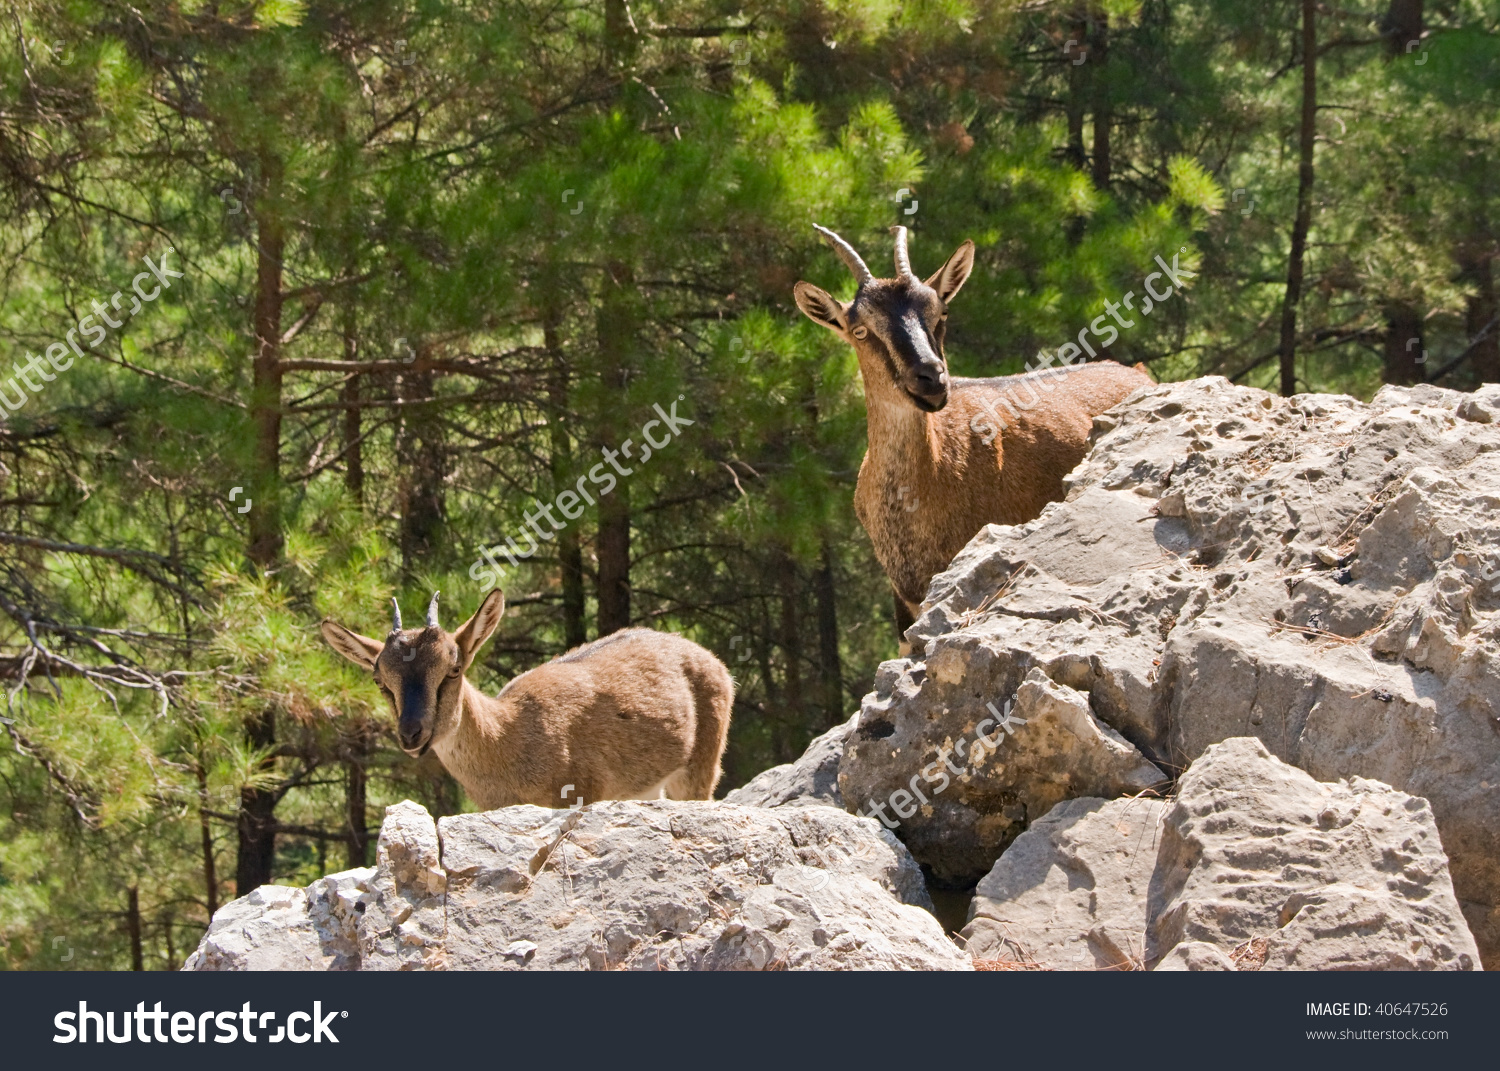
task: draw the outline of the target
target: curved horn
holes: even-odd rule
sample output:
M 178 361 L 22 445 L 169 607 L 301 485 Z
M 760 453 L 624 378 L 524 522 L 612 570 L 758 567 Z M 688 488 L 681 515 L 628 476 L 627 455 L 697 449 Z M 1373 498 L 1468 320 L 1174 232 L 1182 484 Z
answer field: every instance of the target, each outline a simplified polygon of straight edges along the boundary
M 439 591 L 434 591 L 427 611 L 426 620 L 426 628 L 435 629 L 439 628 L 438 615 L 438 603 Z
M 832 231 L 814 223 L 815 229 L 827 240 L 856 278 L 858 284 L 862 286 L 874 279 L 872 274 L 860 256 L 850 244 Z
M 907 227 L 897 225 L 890 228 L 890 232 L 895 236 L 895 243 L 894 256 L 897 278 L 905 278 L 913 276 L 909 260 L 907 232 Z
M 391 603 L 392 601 L 393 615 L 392 632 L 400 632 L 403 628 L 399 604 L 396 598 L 392 596 Z

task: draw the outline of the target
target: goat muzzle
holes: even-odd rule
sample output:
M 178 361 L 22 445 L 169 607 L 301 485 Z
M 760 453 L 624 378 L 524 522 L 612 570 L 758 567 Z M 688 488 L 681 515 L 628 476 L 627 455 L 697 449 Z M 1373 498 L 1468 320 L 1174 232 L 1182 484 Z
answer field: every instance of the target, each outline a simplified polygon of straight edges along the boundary
M 400 747 L 409 757 L 421 757 L 429 749 L 431 742 L 431 733 L 424 731 L 420 731 L 409 737 L 404 731 L 398 734 Z
M 931 392 L 920 392 L 910 389 L 906 393 L 923 412 L 937 412 L 945 408 L 949 399 L 949 390 L 946 384 Z

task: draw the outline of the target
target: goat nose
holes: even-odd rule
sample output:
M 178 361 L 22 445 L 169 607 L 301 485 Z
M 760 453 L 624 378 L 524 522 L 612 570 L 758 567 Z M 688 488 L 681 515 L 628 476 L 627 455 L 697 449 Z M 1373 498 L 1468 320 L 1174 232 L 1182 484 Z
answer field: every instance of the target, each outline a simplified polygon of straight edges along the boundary
M 946 371 L 940 364 L 924 364 L 918 366 L 916 370 L 916 380 L 924 393 L 936 393 L 942 390 L 947 386 L 948 378 Z

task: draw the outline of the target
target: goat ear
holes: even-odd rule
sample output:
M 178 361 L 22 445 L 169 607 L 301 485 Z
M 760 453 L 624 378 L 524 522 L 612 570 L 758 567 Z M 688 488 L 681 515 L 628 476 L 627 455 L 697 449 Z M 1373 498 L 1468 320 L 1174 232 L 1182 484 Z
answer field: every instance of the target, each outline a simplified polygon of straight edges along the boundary
M 473 616 L 458 628 L 454 636 L 466 666 L 471 663 L 478 650 L 494 631 L 503 615 L 505 604 L 503 593 L 497 588 L 490 592 Z
M 843 334 L 847 328 L 847 307 L 821 288 L 800 280 L 794 287 L 794 298 L 800 310 L 811 320 L 838 333 Z
M 975 252 L 975 246 L 972 240 L 966 240 L 955 252 L 938 272 L 925 281 L 925 285 L 935 290 L 945 305 L 956 295 L 968 278 L 973 268 Z
M 326 642 L 337 652 L 356 664 L 366 669 L 373 669 L 376 660 L 384 647 L 384 643 L 354 632 L 326 618 L 321 624 L 320 631 Z

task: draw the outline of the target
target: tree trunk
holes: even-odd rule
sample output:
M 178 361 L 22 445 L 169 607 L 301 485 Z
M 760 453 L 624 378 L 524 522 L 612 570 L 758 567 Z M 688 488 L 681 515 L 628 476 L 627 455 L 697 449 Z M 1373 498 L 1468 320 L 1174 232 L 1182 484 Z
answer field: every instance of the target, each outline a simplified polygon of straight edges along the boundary
M 1093 36 L 1088 58 L 1093 69 L 1091 73 L 1093 100 L 1093 135 L 1091 169 L 1093 185 L 1098 190 L 1107 192 L 1110 186 L 1112 105 L 1109 82 L 1106 76 L 1108 53 L 1108 15 L 1100 10 L 1093 16 L 1091 29 Z
M 1302 0 L 1302 49 L 1303 73 L 1298 194 L 1280 328 L 1280 389 L 1283 396 L 1296 394 L 1296 375 L 1295 366 L 1298 307 L 1302 293 L 1306 244 L 1310 225 L 1312 192 L 1314 180 L 1314 152 L 1316 121 L 1316 5 L 1314 0 Z
M 138 972 L 144 971 L 141 921 L 138 886 L 129 886 L 126 917 L 127 929 L 131 948 L 132 970 Z
M 460 787 L 448 771 L 439 764 L 434 764 L 432 785 L 433 791 L 431 811 L 434 820 L 444 817 L 460 813 Z
M 1093 57 L 1089 53 L 1088 31 L 1089 27 L 1086 12 L 1080 8 L 1069 17 L 1067 24 L 1068 39 L 1065 43 L 1063 59 L 1066 65 L 1067 93 L 1065 108 L 1068 133 L 1066 151 L 1067 160 L 1079 171 L 1085 171 L 1087 163 L 1084 139 L 1085 116 L 1088 108 L 1088 66 Z
M 1488 220 L 1482 212 L 1474 222 L 1472 234 L 1457 250 L 1456 258 L 1460 268 L 1460 279 L 1473 287 L 1473 293 L 1466 299 L 1465 328 L 1472 349 L 1469 359 L 1475 383 L 1500 383 L 1500 322 L 1494 321 L 1500 310 L 1494 272 L 1495 251 L 1500 242 L 1491 232 Z
M 362 505 L 364 478 L 361 433 L 360 388 L 360 375 L 351 372 L 343 384 L 342 399 L 346 405 L 343 422 L 344 486 L 355 505 Z M 352 298 L 347 306 L 343 329 L 343 342 L 344 360 L 351 362 L 358 361 L 359 351 L 355 305 Z
M 1409 44 L 1421 41 L 1424 23 L 1424 0 L 1391 0 L 1381 27 L 1383 33 L 1387 34 L 1388 46 L 1392 55 L 1398 57 L 1406 54 Z
M 626 0 L 605 0 L 605 39 L 606 61 L 612 67 L 626 65 L 634 58 L 637 41 Z
M 913 615 L 905 602 L 892 587 L 891 592 L 893 612 L 893 619 L 899 642 L 905 644 L 904 634 L 915 622 Z
M 447 472 L 446 444 L 435 403 L 423 402 L 405 409 L 398 438 L 398 466 L 402 474 L 400 540 L 403 577 L 409 581 L 422 569 L 433 565 L 432 558 L 442 548 L 445 522 L 445 483 Z M 400 389 L 403 398 L 414 400 L 433 397 L 434 377 L 430 370 L 403 374 Z
M 1424 381 L 1427 371 L 1423 333 L 1423 318 L 1419 309 L 1407 302 L 1388 302 L 1384 310 L 1387 326 L 1384 342 L 1384 382 L 1390 384 L 1408 385 Z
M 269 570 L 278 562 L 282 546 L 280 507 L 279 440 L 281 422 L 282 374 L 280 358 L 283 295 L 281 290 L 284 235 L 280 219 L 281 161 L 268 154 L 261 158 L 266 190 L 257 222 L 258 239 L 257 282 L 253 319 L 255 351 L 251 405 L 251 416 L 255 431 L 254 506 L 247 515 L 250 533 L 249 559 L 258 566 Z
M 1085 118 L 1089 102 L 1088 87 L 1089 83 L 1088 24 L 1086 12 L 1080 7 L 1067 21 L 1068 40 L 1065 44 L 1064 58 L 1067 87 L 1065 106 L 1067 129 L 1066 157 L 1069 163 L 1080 172 L 1086 172 L 1088 166 L 1084 137 Z M 1075 246 L 1082 242 L 1087 221 L 1083 215 L 1075 215 L 1066 220 L 1065 231 L 1069 245 Z
M 1487 257 L 1473 266 L 1473 274 L 1477 283 L 1477 292 L 1468 299 L 1466 310 L 1466 328 L 1469 339 L 1473 340 L 1483 333 L 1484 337 L 1475 343 L 1470 359 L 1477 383 L 1500 383 L 1500 324 L 1497 320 L 1500 310 L 1493 270 L 1494 257 Z
M 346 861 L 348 869 L 368 866 L 369 829 L 367 823 L 367 773 L 365 765 L 372 750 L 369 730 L 362 727 L 350 743 L 349 754 L 345 761 L 346 783 Z
M 271 883 L 274 864 L 276 828 L 275 811 L 277 800 L 273 791 L 248 786 L 241 789 L 238 822 L 238 847 L 236 865 L 236 896 L 244 896 L 262 885 Z M 267 710 L 248 720 L 246 727 L 246 740 L 254 749 L 263 751 L 273 748 L 276 742 L 273 711 Z M 269 767 L 275 760 L 267 759 L 262 765 Z
M 560 318 L 554 310 L 549 310 L 544 322 L 544 344 L 553 361 L 549 383 L 551 465 L 555 495 L 573 487 L 574 472 L 571 441 L 564 422 L 569 409 L 570 395 L 569 371 L 558 329 Z M 574 648 L 586 642 L 584 577 L 578 521 L 569 521 L 557 535 L 565 641 L 567 647 Z
M 777 763 L 791 760 L 782 757 L 791 747 L 786 739 L 787 709 L 782 681 L 774 671 L 773 661 L 777 633 L 772 620 L 772 598 L 767 595 L 756 599 L 760 628 L 757 637 L 747 637 L 747 643 L 752 643 L 755 657 L 760 670 L 765 696 L 761 712 L 771 751 Z
M 824 728 L 830 728 L 844 721 L 844 712 L 836 603 L 836 596 L 832 549 L 825 536 L 822 544 L 819 566 L 814 575 L 814 589 L 816 601 L 819 638 L 819 667 L 820 671 Z
M 779 641 L 785 660 L 783 693 L 785 697 L 782 725 L 786 728 L 777 734 L 778 763 L 794 761 L 802 752 L 804 745 L 803 732 L 808 722 L 805 705 L 801 664 L 803 647 L 801 628 L 799 570 L 795 559 L 787 549 L 783 548 L 776 553 L 780 609 Z
M 558 546 L 563 603 L 564 631 L 565 643 L 571 649 L 587 642 L 585 613 L 586 609 L 581 539 L 576 527 L 571 525 L 558 535 Z
M 218 894 L 215 852 L 211 823 L 208 813 L 210 803 L 207 785 L 207 775 L 200 755 L 196 771 L 199 789 L 201 846 L 207 911 L 210 921 L 218 909 Z
M 633 275 L 626 265 L 611 263 L 606 270 L 596 323 L 603 383 L 606 388 L 599 421 L 601 449 L 617 451 L 627 436 L 618 417 L 628 386 L 634 336 L 633 297 Z M 597 586 L 597 632 L 600 637 L 630 626 L 630 505 L 628 476 L 621 474 L 612 492 L 599 498 L 599 524 L 596 545 L 598 563 Z M 622 469 L 633 469 L 629 460 L 622 457 L 616 459 Z
M 600 637 L 630 626 L 630 508 L 628 487 L 622 483 L 613 492 L 600 500 L 599 525 L 597 540 L 598 574 L 597 609 L 597 632 Z
M 249 558 L 265 575 L 277 566 L 282 548 L 280 505 L 279 440 L 281 417 L 282 373 L 280 355 L 283 294 L 281 288 L 284 235 L 281 222 L 281 161 L 271 153 L 261 154 L 264 189 L 257 215 L 258 253 L 254 325 L 256 354 L 254 362 L 251 415 L 256 437 L 254 456 L 257 470 L 253 478 L 254 505 L 249 514 Z M 271 880 L 275 850 L 275 794 L 249 785 L 241 790 L 236 873 L 237 895 L 244 895 Z M 275 743 L 274 711 L 269 707 L 248 719 L 245 729 L 247 743 L 258 749 L 271 749 Z M 263 767 L 270 768 L 275 761 L 267 757 Z

